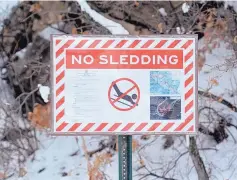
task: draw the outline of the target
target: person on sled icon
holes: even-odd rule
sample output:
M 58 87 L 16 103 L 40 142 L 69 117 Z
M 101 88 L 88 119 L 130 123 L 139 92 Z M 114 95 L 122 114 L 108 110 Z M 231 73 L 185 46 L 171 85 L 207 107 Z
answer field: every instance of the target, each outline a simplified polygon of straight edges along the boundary
M 136 100 L 138 96 L 135 93 L 131 95 L 131 96 L 127 94 L 126 95 L 122 95 L 125 93 L 121 92 L 116 83 L 113 85 L 113 87 L 117 94 L 114 96 L 118 97 L 123 96 L 120 98 L 126 101 L 131 104 L 131 105 L 124 103 L 120 101 L 117 101 L 123 104 L 131 107 L 132 107 L 135 103 L 138 107 L 138 103 L 137 105 L 136 102 L 133 101 Z

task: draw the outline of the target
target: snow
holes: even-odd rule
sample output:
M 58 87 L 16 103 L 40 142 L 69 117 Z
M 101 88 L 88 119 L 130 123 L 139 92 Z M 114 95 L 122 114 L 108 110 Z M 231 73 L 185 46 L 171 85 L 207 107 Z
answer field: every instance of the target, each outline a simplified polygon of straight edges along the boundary
M 211 54 L 207 53 L 205 54 L 206 60 L 205 64 L 202 70 L 199 75 L 199 89 L 204 91 L 207 90 L 215 95 L 220 96 L 232 103 L 236 106 L 237 95 L 236 93 L 232 94 L 231 92 L 236 92 L 237 87 L 237 83 L 236 79 L 237 73 L 235 69 L 229 67 L 225 60 L 231 57 L 233 52 L 226 48 L 226 44 L 224 42 L 220 42 L 220 47 L 213 50 Z M 236 167 L 237 166 L 236 155 L 237 146 L 235 141 L 229 134 L 229 138 L 220 144 L 214 145 L 211 141 L 207 136 L 200 134 L 199 137 L 199 145 L 210 148 L 216 148 L 217 151 L 200 151 L 204 161 L 206 168 L 211 170 L 210 174 L 210 178 L 219 180 L 223 179 L 234 180 L 237 178 L 237 174 Z M 217 102 L 213 102 L 205 98 L 199 102 L 199 106 L 204 104 L 213 108 L 218 112 L 221 112 L 223 115 L 231 117 L 233 120 L 233 124 L 236 120 L 237 114 L 223 105 Z M 237 134 L 236 129 L 232 128 L 228 128 L 229 133 L 232 133 L 235 138 Z M 217 80 L 218 84 L 216 85 L 211 85 L 210 80 L 214 78 Z M 206 117 L 200 116 L 200 121 L 205 121 Z M 203 43 L 201 40 L 200 45 Z
M 20 58 L 21 59 L 23 59 L 27 50 L 31 45 L 32 47 L 32 43 L 30 43 L 27 45 L 28 46 L 24 48 L 17 52 L 16 52 L 14 56 L 16 56 Z
M 28 159 L 24 167 L 28 173 L 23 177 L 14 176 L 8 180 L 53 180 L 79 180 L 77 179 L 85 180 L 89 179 L 88 175 L 87 162 L 83 148 L 83 144 L 82 137 L 57 137 L 47 136 L 45 132 L 37 132 L 37 137 L 39 138 L 40 146 L 36 153 Z M 148 173 L 146 169 L 142 167 L 143 162 L 151 172 L 163 176 L 181 180 L 198 180 L 197 174 L 188 153 L 188 140 L 185 140 L 185 136 L 174 136 L 174 143 L 170 148 L 166 149 L 162 147 L 165 142 L 164 136 L 151 136 L 149 140 L 141 140 L 141 136 L 132 136 L 138 142 L 139 147 L 133 154 L 133 172 L 134 180 L 141 179 L 139 175 Z M 226 49 L 224 43 L 221 43 L 220 47 L 213 50 L 212 54 L 205 54 L 206 60 L 205 65 L 199 75 L 199 83 L 198 85 L 200 90 L 208 90 L 216 95 L 221 95 L 229 101 L 236 104 L 237 93 L 232 96 L 229 95 L 231 91 L 237 92 L 236 71 L 232 69 L 225 63 L 225 59 L 231 55 L 231 51 Z M 237 148 L 236 144 L 231 136 L 226 140 L 220 144 L 216 144 L 210 136 L 199 134 L 197 137 L 199 150 L 202 157 L 211 180 L 237 180 L 237 158 L 236 154 Z M 90 8 L 88 4 L 84 1 L 78 1 L 84 11 L 86 11 L 94 20 L 110 30 L 111 34 L 128 34 L 128 32 L 120 25 L 105 18 Z M 213 102 L 201 97 L 199 106 L 208 105 L 214 108 L 219 112 L 230 115 L 235 121 L 237 118 L 236 113 L 217 102 Z M 111 159 L 112 163 L 102 168 L 109 177 L 108 179 L 114 180 L 118 179 L 118 157 L 116 153 Z M 108 138 L 103 136 L 85 136 L 86 145 L 89 150 L 93 150 L 97 148 L 100 140 Z M 54 33 L 55 28 L 46 28 L 39 34 L 50 41 L 50 34 Z M 41 96 L 47 100 L 49 93 L 49 88 L 44 86 L 40 86 Z M 215 78 L 219 84 L 210 87 L 210 79 Z M 236 138 L 237 132 L 233 127 L 228 129 Z M 223 64 L 222 68 L 226 66 L 228 71 L 218 69 L 217 65 Z M 206 121 L 205 116 L 201 115 L 199 121 Z M 145 180 L 158 179 L 150 176 L 145 178 Z M 180 26 L 177 30 L 181 34 L 183 30 Z M 182 12 L 188 12 L 189 8 L 185 7 Z M 3 87 L 1 82 L 3 82 L 0 78 L 0 89 Z M 0 91 L 0 97 L 2 97 L 2 91 Z M 67 174 L 63 178 L 62 173 Z M 199 45 L 203 45 L 202 40 Z M 4 92 L 8 92 L 7 88 Z M 77 155 L 71 156 L 73 154 Z
M 225 8 L 227 8 L 229 6 L 234 7 L 232 8 L 236 11 L 234 12 L 237 12 L 237 1 L 234 1 L 224 0 L 225 4 Z
M 73 180 L 80 179 L 88 179 L 87 168 L 87 161 L 84 155 L 83 146 L 81 136 L 77 142 L 76 137 L 48 137 L 43 134 L 39 136 L 41 144 L 40 149 L 35 153 L 35 158 L 32 163 L 30 158 L 26 164 L 27 174 L 18 180 L 37 180 L 46 179 L 44 180 L 59 179 Z M 133 154 L 133 170 L 134 180 L 138 180 L 140 178 L 139 174 L 146 174 L 147 170 L 141 167 L 141 157 L 148 169 L 157 174 L 172 178 L 186 180 L 197 180 L 198 178 L 194 167 L 188 153 L 187 142 L 184 136 L 174 136 L 174 144 L 168 149 L 164 150 L 162 147 L 165 141 L 164 136 L 152 136 L 149 140 L 145 141 L 140 139 L 140 135 L 132 137 L 139 142 L 139 148 Z M 230 137 L 220 144 L 216 144 L 211 137 L 201 134 L 197 136 L 200 152 L 211 180 L 221 180 L 225 179 L 232 180 L 237 180 L 237 171 L 235 170 L 237 165 L 236 157 L 237 146 L 232 138 Z M 207 60 L 199 77 L 199 89 L 207 88 L 206 80 L 210 79 L 208 74 L 203 73 L 218 64 L 218 58 L 222 59 L 226 57 L 223 57 L 229 54 L 222 44 L 219 48 L 215 49 L 211 54 L 206 54 Z M 215 75 L 221 74 L 222 78 L 218 79 L 219 84 L 216 88 L 220 88 L 216 91 L 210 90 L 214 93 L 226 93 L 228 88 L 232 90 L 228 79 L 232 77 L 231 73 L 232 71 L 225 72 L 225 73 L 216 70 Z M 112 163 L 102 169 L 112 180 L 118 179 L 118 158 L 116 153 L 112 158 Z M 92 150 L 97 148 L 99 140 L 106 138 L 102 136 L 97 137 L 87 136 L 86 139 L 88 149 Z M 231 111 L 224 106 L 216 102 L 211 102 L 212 107 L 221 112 L 237 117 L 235 113 Z M 233 128 L 229 128 L 230 132 L 236 136 L 236 130 Z M 66 172 L 70 175 L 62 177 L 62 172 Z M 78 155 L 71 157 L 70 155 L 78 151 Z M 200 105 L 204 103 L 209 103 L 204 98 Z M 40 173 L 37 172 L 44 167 L 46 169 Z M 151 180 L 155 177 L 147 177 L 146 180 Z
M 58 28 L 63 24 L 61 23 L 57 24 L 53 24 L 52 26 L 49 26 L 42 30 L 39 34 L 39 36 L 40 36 L 49 41 L 51 40 L 51 36 L 52 34 L 59 35 L 64 35 L 65 33 L 58 30 Z
M 76 180 L 81 179 L 85 180 L 89 179 L 87 172 L 87 161 L 84 155 L 82 137 L 76 138 L 78 137 L 49 137 L 41 133 L 39 136 L 41 144 L 40 149 L 36 151 L 35 155 L 30 158 L 29 159 L 26 164 L 26 168 L 27 174 L 23 177 L 17 179 L 20 180 L 53 180 L 51 179 L 60 180 Z M 91 150 L 97 147 L 97 142 L 103 137 L 98 137 L 95 139 L 92 137 L 84 137 L 87 143 L 86 145 L 89 150 Z M 114 178 L 112 179 L 118 179 L 116 169 L 113 168 L 116 167 L 117 156 L 112 159 L 112 168 L 105 169 L 109 174 L 113 174 Z M 63 177 L 61 173 L 67 173 L 67 175 Z M 46 169 L 40 173 L 38 172 L 44 168 Z M 76 154 L 77 151 L 77 155 L 72 156 L 72 154 Z M 13 178 L 10 180 L 14 180 Z
M 176 27 L 176 30 L 177 34 L 184 34 L 185 30 L 184 27 L 179 28 L 181 27 Z
M 159 11 L 160 12 L 162 16 L 167 16 L 167 14 L 164 8 L 160 8 Z
M 55 179 L 64 180 L 89 179 L 87 172 L 87 161 L 83 149 L 83 144 L 80 136 L 77 141 L 75 137 L 48 137 L 43 134 L 39 135 L 41 144 L 40 148 L 36 153 L 32 162 L 30 158 L 26 164 L 27 174 L 18 180 L 39 180 L 43 179 L 48 180 Z M 163 145 L 165 141 L 164 136 L 152 136 L 149 140 L 145 141 L 140 139 L 140 136 L 133 136 L 134 139 L 138 141 L 139 147 L 133 154 L 133 179 L 138 180 L 141 176 L 138 175 L 148 173 L 146 169 L 142 168 L 142 160 L 149 170 L 159 175 L 180 180 L 197 180 L 198 177 L 188 152 L 187 141 L 185 140 L 185 136 L 174 136 L 174 144 L 168 149 L 163 149 Z M 230 137 L 220 144 L 216 144 L 211 137 L 201 134 L 199 134 L 197 138 L 198 146 L 202 157 L 211 180 L 221 180 L 225 179 L 232 180 L 237 180 L 237 173 L 236 169 L 237 165 L 236 157 L 237 146 L 232 138 Z M 215 64 L 219 63 L 218 59 L 223 60 L 228 54 L 228 50 L 226 50 L 223 45 L 216 49 L 210 54 L 206 54 L 207 59 L 199 78 L 199 89 L 206 89 L 209 85 L 205 83 L 209 79 L 210 74 L 203 73 L 206 71 L 210 71 L 211 68 L 215 68 Z M 221 75 L 222 78 L 218 78 L 219 85 L 213 88 L 219 88 L 216 90 L 210 89 L 212 93 L 226 94 L 227 90 L 232 90 L 229 79 L 232 77 L 232 72 L 229 68 L 230 71 L 224 72 L 218 71 L 214 71 L 215 75 Z M 113 180 L 118 179 L 118 157 L 116 153 L 112 158 L 112 163 L 102 168 L 109 178 Z M 91 150 L 96 149 L 100 140 L 106 138 L 102 136 L 86 136 L 87 149 Z M 216 102 L 211 102 L 210 105 L 219 111 L 237 117 L 235 113 L 231 111 L 224 106 Z M 233 128 L 229 128 L 230 132 L 236 136 L 237 131 Z M 207 99 L 202 99 L 200 105 L 207 103 Z M 156 179 L 154 177 L 145 177 L 146 180 Z M 68 175 L 64 177 L 61 176 L 63 172 L 67 173 Z M 78 151 L 78 154 L 74 156 L 70 156 L 70 155 Z M 45 167 L 45 170 L 40 173 L 38 171 Z
M 218 96 L 220 96 L 233 103 L 237 105 L 237 100 L 236 98 L 237 94 L 233 94 L 236 96 L 232 97 L 230 96 L 232 92 L 236 92 L 237 88 L 237 71 L 234 69 L 229 67 L 228 62 L 227 64 L 226 59 L 232 58 L 233 60 L 233 52 L 230 50 L 226 49 L 226 45 L 224 42 L 220 42 L 220 47 L 213 50 L 211 54 L 210 53 L 206 53 L 205 55 L 206 59 L 205 65 L 199 75 L 199 89 L 204 91 L 208 89 L 212 93 Z M 217 81 L 219 85 L 213 85 L 211 82 L 212 79 L 214 79 Z
M 45 103 L 49 102 L 48 98 L 50 93 L 50 88 L 48 86 L 44 86 L 40 84 L 38 84 L 39 91 L 41 96 Z
M 6 68 L 2 68 L 1 73 L 3 75 L 5 75 L 7 73 L 7 69 Z
M 27 172 L 26 176 L 18 179 L 21 180 L 32 180 L 30 179 L 39 180 L 49 180 L 54 179 L 61 180 L 61 179 L 65 180 L 88 179 L 86 172 L 87 166 L 85 158 L 83 158 L 83 152 L 81 152 L 81 149 L 76 142 L 76 137 L 47 137 L 41 134 L 40 138 L 40 142 L 42 142 L 44 147 L 40 147 L 42 148 L 36 152 L 33 162 L 29 160 L 27 164 Z M 65 177 L 62 177 L 62 172 L 70 173 L 71 174 Z M 75 152 L 79 150 L 78 155 L 74 156 L 69 156 Z M 38 171 L 45 167 L 45 170 L 40 173 Z
M 108 29 L 111 33 L 115 35 L 115 34 L 119 35 L 124 34 L 129 34 L 129 32 L 122 27 L 123 26 L 110 20 L 106 18 L 90 8 L 90 7 L 85 0 L 78 0 L 76 1 L 80 4 L 82 11 L 84 11 L 89 14 L 90 18 L 91 17 L 97 22 L 101 25 Z
M 189 11 L 190 7 L 186 2 L 182 4 L 182 10 L 185 14 L 186 13 Z
M 8 17 L 10 12 L 12 11 L 10 10 L 20 2 L 16 0 L 4 0 L 6 1 L 1 1 L 0 12 L 0 25 L 2 25 L 3 20 L 7 18 Z

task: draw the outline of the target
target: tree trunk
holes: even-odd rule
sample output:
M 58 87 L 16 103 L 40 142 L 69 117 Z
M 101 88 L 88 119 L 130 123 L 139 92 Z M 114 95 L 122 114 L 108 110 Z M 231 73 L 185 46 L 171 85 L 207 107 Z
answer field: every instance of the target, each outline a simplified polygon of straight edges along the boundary
M 209 180 L 208 174 L 207 173 L 203 162 L 201 157 L 200 156 L 197 146 L 196 141 L 194 137 L 191 137 L 190 140 L 189 152 L 191 157 L 197 173 L 198 175 L 198 180 Z

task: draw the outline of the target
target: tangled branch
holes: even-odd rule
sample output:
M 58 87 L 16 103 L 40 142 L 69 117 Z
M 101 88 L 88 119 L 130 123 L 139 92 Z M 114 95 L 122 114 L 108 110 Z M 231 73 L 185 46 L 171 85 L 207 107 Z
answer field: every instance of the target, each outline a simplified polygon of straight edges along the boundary
M 198 94 L 204 97 L 210 98 L 211 99 L 215 101 L 217 101 L 222 104 L 226 106 L 232 110 L 232 111 L 237 112 L 237 107 L 235 106 L 231 103 L 219 96 L 217 96 L 209 92 L 205 92 L 200 90 L 198 90 Z

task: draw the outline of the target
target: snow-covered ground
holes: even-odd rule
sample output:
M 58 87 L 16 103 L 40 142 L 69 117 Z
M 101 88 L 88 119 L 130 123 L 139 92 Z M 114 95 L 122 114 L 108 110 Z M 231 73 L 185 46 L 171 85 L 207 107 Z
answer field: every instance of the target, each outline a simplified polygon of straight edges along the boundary
M 87 160 L 84 153 L 83 137 L 54 137 L 48 136 L 44 133 L 38 131 L 38 137 L 40 141 L 40 149 L 32 156 L 28 160 L 25 165 L 26 174 L 22 177 L 13 176 L 10 180 L 85 180 L 89 179 L 88 174 Z M 180 136 L 175 138 L 174 145 L 164 151 L 163 146 L 165 140 L 163 136 L 153 136 L 148 140 L 141 140 L 140 136 L 134 136 L 138 143 L 138 148 L 133 155 L 133 172 L 134 180 L 138 180 L 142 177 L 137 175 L 146 174 L 150 170 L 158 175 L 172 178 L 180 180 L 197 180 L 197 175 L 191 159 L 188 154 L 188 149 L 185 141 L 185 137 Z M 237 180 L 237 173 L 236 169 L 237 165 L 237 145 L 231 136 L 226 140 L 217 146 L 209 136 L 199 135 L 198 138 L 200 152 L 211 180 Z M 199 89 L 206 90 L 210 88 L 211 79 L 215 79 L 218 83 L 212 86 L 210 91 L 214 94 L 221 95 L 226 99 L 235 104 L 237 93 L 230 97 L 230 92 L 237 88 L 237 74 L 235 70 L 221 71 L 215 66 L 225 62 L 226 56 L 230 53 L 222 43 L 220 48 L 213 50 L 212 54 L 207 54 L 205 64 L 199 76 Z M 127 34 L 127 31 L 120 25 L 111 21 L 106 19 L 91 9 L 85 1 L 78 1 L 84 10 L 95 20 L 110 30 L 114 34 Z M 111 163 L 108 163 L 106 166 L 102 167 L 108 179 L 114 180 L 118 180 L 118 158 L 116 153 L 111 159 Z M 100 140 L 108 137 L 96 136 L 85 137 L 86 147 L 90 150 L 96 149 Z M 218 110 L 229 114 L 237 119 L 237 114 L 228 109 L 224 106 L 215 102 L 206 102 L 204 103 L 209 103 Z M 237 137 L 237 130 L 233 128 L 229 128 L 234 137 Z M 147 176 L 145 180 L 154 179 L 157 177 Z M 146 165 L 147 169 L 142 169 L 138 170 L 142 165 Z M 200 100 L 200 105 L 203 105 L 203 100 Z
M 39 139 L 42 144 L 41 148 L 36 153 L 33 162 L 31 157 L 26 164 L 26 168 L 27 173 L 24 177 L 18 179 L 20 180 L 54 180 L 52 179 L 59 180 L 69 180 L 88 179 L 87 172 L 87 165 L 86 160 L 83 156 L 82 145 L 81 139 L 77 142 L 75 137 L 51 137 L 40 134 Z M 78 154 L 74 156 L 70 155 L 78 151 Z M 65 176 L 63 176 L 63 172 L 68 174 Z M 40 174 L 40 170 L 42 171 Z
M 3 20 L 7 18 L 8 18 L 8 16 L 11 11 L 12 7 L 13 7 L 19 3 L 19 1 L 17 0 L 11 0 L 7 1 L 0 1 L 0 24 L 2 25 Z

